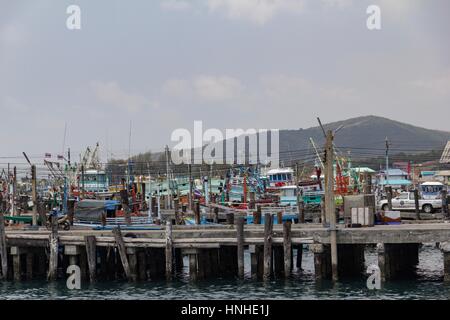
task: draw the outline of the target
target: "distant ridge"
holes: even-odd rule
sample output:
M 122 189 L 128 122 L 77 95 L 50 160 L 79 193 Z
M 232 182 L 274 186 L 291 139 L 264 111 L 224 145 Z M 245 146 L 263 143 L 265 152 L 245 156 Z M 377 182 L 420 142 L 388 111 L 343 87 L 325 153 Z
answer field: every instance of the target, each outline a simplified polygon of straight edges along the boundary
M 391 149 L 393 154 L 402 152 L 410 154 L 416 154 L 433 150 L 442 150 L 448 140 L 450 140 L 450 132 L 427 129 L 377 116 L 370 115 L 324 124 L 325 130 L 335 130 L 341 126 L 344 127 L 336 134 L 335 141 L 336 146 L 340 147 L 344 150 L 379 150 L 385 148 L 385 138 L 388 137 Z M 312 138 L 319 148 L 323 148 L 324 138 L 322 130 L 319 126 L 306 129 L 292 130 L 280 130 L 280 160 L 285 161 L 300 157 L 303 153 L 311 148 L 310 138 Z M 360 154 L 365 153 L 361 151 Z

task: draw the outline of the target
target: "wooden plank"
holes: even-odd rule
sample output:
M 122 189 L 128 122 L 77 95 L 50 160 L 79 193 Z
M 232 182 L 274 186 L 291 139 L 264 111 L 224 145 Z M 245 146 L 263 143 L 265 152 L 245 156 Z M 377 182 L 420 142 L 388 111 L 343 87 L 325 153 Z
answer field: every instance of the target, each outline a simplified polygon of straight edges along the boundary
M 51 216 L 51 233 L 49 237 L 49 247 L 50 252 L 49 263 L 49 268 L 48 272 L 47 277 L 49 281 L 53 281 L 57 278 L 58 256 L 59 239 L 58 238 L 58 228 L 57 219 L 55 216 Z
M 118 249 L 122 264 L 125 274 L 126 278 L 130 281 L 132 280 L 132 277 L 129 264 L 124 241 L 120 228 L 114 228 L 112 232 L 114 236 L 117 248 Z
M 96 237 L 94 236 L 85 236 L 85 242 L 87 258 L 89 273 L 89 279 L 92 284 L 96 281 L 96 267 L 97 263 L 96 248 Z
M 292 253 L 291 232 L 291 221 L 288 221 L 283 223 L 283 238 L 284 260 L 284 274 L 285 278 L 289 278 L 291 274 L 292 258 Z
M 7 250 L 6 235 L 4 221 L 4 217 L 2 212 L 0 212 L 0 253 L 1 267 L 0 271 L 1 271 L 0 275 L 0 279 L 6 279 L 7 277 L 8 268 L 7 259 Z
M 172 229 L 172 225 L 170 221 L 166 221 L 166 244 L 165 249 L 166 269 L 166 277 L 167 281 L 172 279 L 173 269 L 173 250 Z
M 273 221 L 273 217 L 271 214 L 267 213 L 266 215 L 265 213 L 264 236 L 264 264 L 263 262 L 264 267 L 263 280 L 265 281 L 269 280 L 270 277 L 272 272 L 272 243 Z
M 238 277 L 241 279 L 245 278 L 244 277 L 244 218 L 240 216 L 237 220 L 236 226 L 237 236 L 237 249 L 238 269 Z

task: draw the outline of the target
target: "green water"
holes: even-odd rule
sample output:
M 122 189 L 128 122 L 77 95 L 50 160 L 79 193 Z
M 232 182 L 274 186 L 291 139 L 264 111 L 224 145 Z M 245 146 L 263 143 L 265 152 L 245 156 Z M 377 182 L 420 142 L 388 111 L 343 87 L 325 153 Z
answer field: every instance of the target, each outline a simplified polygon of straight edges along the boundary
M 200 281 L 194 284 L 189 282 L 187 268 L 171 283 L 164 281 L 133 284 L 122 281 L 98 283 L 94 285 L 82 283 L 82 289 L 72 291 L 67 289 L 64 280 L 49 284 L 43 281 L 35 281 L 18 283 L 10 282 L 0 283 L 0 299 L 90 299 L 135 299 L 139 300 L 158 299 L 206 299 L 210 300 L 229 299 L 374 299 L 450 299 L 450 285 L 443 284 L 443 260 L 441 252 L 433 246 L 420 248 L 420 260 L 414 279 L 389 282 L 383 285 L 381 290 L 371 291 L 366 288 L 366 277 L 350 280 L 343 280 L 334 285 L 326 280 L 318 284 L 314 279 L 313 255 L 305 250 L 303 261 L 303 271 L 295 270 L 290 280 L 276 280 L 266 283 L 250 280 L 250 274 L 246 274 L 246 279 L 241 281 L 225 279 Z M 376 263 L 377 257 L 374 249 L 367 248 L 366 253 L 366 265 Z M 246 256 L 247 270 L 250 257 Z

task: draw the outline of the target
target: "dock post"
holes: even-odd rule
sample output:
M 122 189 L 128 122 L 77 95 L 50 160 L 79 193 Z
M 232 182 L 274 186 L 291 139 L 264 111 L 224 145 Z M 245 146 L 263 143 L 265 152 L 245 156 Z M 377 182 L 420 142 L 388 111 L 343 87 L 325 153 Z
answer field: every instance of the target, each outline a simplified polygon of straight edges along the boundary
M 283 238 L 284 260 L 284 274 L 285 278 L 289 278 L 291 274 L 292 258 L 292 253 L 291 232 L 291 221 L 285 221 L 283 225 Z
M 21 248 L 17 247 L 11 247 L 11 251 L 13 266 L 13 276 L 15 281 L 20 281 L 21 279 L 21 256 L 20 258 L 21 252 Z
M 250 258 L 251 266 L 251 276 L 253 280 L 257 279 L 257 262 L 256 249 L 256 245 L 249 245 Z
M 214 209 L 214 223 L 219 223 L 219 209 L 220 208 L 216 207 Z
M 281 225 L 283 223 L 282 218 L 282 212 L 277 212 L 277 224 Z
M 166 277 L 167 281 L 172 279 L 173 267 L 173 248 L 172 229 L 172 225 L 170 221 L 166 221 L 166 240 L 165 253 Z
M 296 264 L 296 268 L 299 270 L 303 269 L 302 268 L 303 249 L 303 245 L 301 244 L 300 244 L 298 246 L 297 244 L 297 249 Z
M 198 277 L 198 253 L 196 249 L 189 249 L 191 250 L 186 250 L 187 255 L 188 253 L 189 259 L 189 268 L 190 280 L 193 281 L 197 281 Z
M 393 187 L 389 186 L 385 188 L 388 202 L 388 207 L 391 212 L 392 210 L 392 188 Z
M 257 210 L 254 214 L 254 220 L 253 224 L 261 224 L 262 210 L 260 205 L 257 205 Z
M 6 279 L 8 271 L 7 254 L 6 236 L 5 229 L 4 220 L 4 216 L 2 212 L 0 212 L 0 252 L 1 270 L 0 279 Z
M 234 213 L 230 212 L 231 213 L 227 213 L 226 216 L 226 220 L 228 225 L 234 225 Z
M 263 280 L 265 281 L 269 280 L 270 277 L 272 273 L 272 244 L 273 222 L 273 216 L 269 213 L 265 213 L 264 235 L 264 267 Z
M 129 263 L 131 278 L 133 282 L 136 282 L 137 280 L 137 252 L 136 248 L 132 247 L 128 247 L 127 250 L 128 259 Z
M 237 249 L 238 269 L 238 275 L 240 279 L 244 279 L 244 217 L 238 217 L 236 225 L 237 237 Z
M 198 200 L 194 200 L 194 209 L 195 223 L 196 225 L 200 225 L 201 223 L 200 206 L 200 204 Z
M 33 276 L 33 270 L 34 254 L 33 249 L 28 249 L 26 253 L 26 279 L 28 280 L 32 280 Z
M 316 243 L 310 245 L 310 250 L 314 253 L 314 257 L 315 275 L 316 280 L 331 279 L 331 261 L 330 246 L 322 244 Z
M 414 194 L 415 206 L 416 219 L 419 220 L 421 219 L 420 214 L 419 197 L 419 192 L 416 187 L 414 190 Z
M 444 242 L 446 243 L 441 243 L 441 245 L 440 246 L 443 253 L 444 271 L 444 282 L 449 283 L 450 283 L 450 242 Z
M 80 254 L 80 248 L 77 246 L 69 245 L 65 245 L 64 248 L 64 254 L 67 256 L 69 256 L 69 265 L 79 265 L 78 259 L 77 259 Z
M 47 276 L 48 280 L 48 281 L 52 281 L 56 280 L 57 276 L 58 258 L 58 246 L 59 248 L 58 230 L 57 217 L 53 216 L 51 218 L 51 233 L 49 239 L 50 252 L 49 261 L 49 268 Z
M 94 236 L 85 236 L 85 242 L 87 259 L 88 263 L 89 275 L 89 279 L 92 284 L 96 281 L 96 267 L 97 263 L 96 250 L 96 237 Z
M 138 268 L 139 280 L 143 281 L 147 280 L 147 271 L 146 254 L 145 249 L 140 249 L 137 254 L 138 262 Z
M 125 245 L 120 228 L 113 228 L 112 232 L 114 236 L 117 248 L 118 249 L 121 260 L 126 277 L 128 280 L 132 280 L 130 268 L 128 260 L 127 253 Z

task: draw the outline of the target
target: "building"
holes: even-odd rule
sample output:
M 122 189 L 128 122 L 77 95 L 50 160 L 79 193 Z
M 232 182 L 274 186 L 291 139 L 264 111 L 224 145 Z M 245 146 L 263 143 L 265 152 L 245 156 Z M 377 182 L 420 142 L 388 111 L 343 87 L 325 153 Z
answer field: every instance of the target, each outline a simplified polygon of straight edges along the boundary
M 377 183 L 382 186 L 390 186 L 394 188 L 395 189 L 406 189 L 413 184 L 408 178 L 408 174 L 405 171 L 398 169 L 388 169 L 386 173 L 386 170 L 382 170 L 378 173 L 377 178 Z

